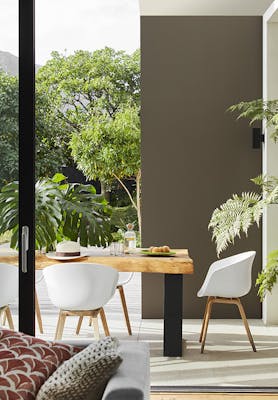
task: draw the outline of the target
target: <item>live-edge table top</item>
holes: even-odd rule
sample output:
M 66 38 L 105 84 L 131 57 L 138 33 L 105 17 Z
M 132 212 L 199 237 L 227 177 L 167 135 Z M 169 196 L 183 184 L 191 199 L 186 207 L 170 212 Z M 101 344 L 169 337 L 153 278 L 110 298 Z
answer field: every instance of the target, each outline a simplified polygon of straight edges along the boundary
M 53 264 L 62 264 L 66 262 L 75 262 L 94 263 L 111 266 L 121 272 L 136 272 L 153 273 L 176 274 L 194 274 L 194 269 L 193 260 L 189 257 L 188 250 L 184 249 L 173 249 L 176 253 L 176 255 L 171 257 L 161 256 L 163 257 L 141 255 L 140 253 L 130 254 L 126 254 L 121 256 L 99 255 L 91 255 L 70 261 L 58 261 L 53 259 L 49 259 L 45 254 L 36 254 L 36 269 L 41 270 Z M 18 256 L 0 256 L 0 263 L 18 264 Z

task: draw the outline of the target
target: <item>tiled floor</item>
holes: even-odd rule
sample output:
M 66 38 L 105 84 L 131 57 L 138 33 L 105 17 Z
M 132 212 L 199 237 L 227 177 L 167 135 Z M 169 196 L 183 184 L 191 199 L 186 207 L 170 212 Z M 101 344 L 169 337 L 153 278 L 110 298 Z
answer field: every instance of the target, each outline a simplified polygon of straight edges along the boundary
M 258 350 L 255 354 L 250 347 L 241 320 L 212 320 L 209 327 L 206 349 L 204 355 L 200 354 L 200 346 L 198 340 L 201 324 L 201 320 L 183 320 L 184 354 L 183 358 L 167 358 L 162 356 L 162 342 L 163 320 L 141 320 L 141 278 L 139 272 L 125 288 L 126 296 L 133 332 L 132 337 L 128 336 L 118 292 L 105 308 L 111 334 L 123 340 L 143 340 L 150 343 L 151 355 L 150 361 L 151 369 L 151 385 L 156 386 L 278 386 L 278 326 L 265 327 L 261 320 L 249 320 L 250 326 Z M 37 284 L 37 290 L 43 318 L 44 334 L 38 336 L 48 339 L 53 339 L 57 321 L 58 311 L 50 302 L 44 282 Z M 77 323 L 77 317 L 68 317 L 64 333 L 64 339 L 76 338 L 75 331 Z M 93 339 L 93 328 L 88 326 L 88 321 L 84 320 L 79 339 Z M 15 322 L 17 321 L 17 306 L 13 303 L 12 310 Z

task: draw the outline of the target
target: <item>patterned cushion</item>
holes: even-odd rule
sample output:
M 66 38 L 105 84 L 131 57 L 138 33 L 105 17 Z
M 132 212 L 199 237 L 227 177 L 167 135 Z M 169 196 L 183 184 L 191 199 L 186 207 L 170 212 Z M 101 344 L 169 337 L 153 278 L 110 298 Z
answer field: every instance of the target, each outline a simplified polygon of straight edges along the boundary
M 90 345 L 59 367 L 44 384 L 38 393 L 37 400 L 79 400 L 92 399 L 96 400 L 101 399 L 103 392 L 108 381 L 112 374 L 116 371 L 122 360 L 118 354 L 118 340 L 107 336 L 106 338 Z
M 67 360 L 81 350 L 72 346 L 57 343 L 53 343 L 38 339 L 28 335 L 4 329 L 0 329 L 0 400 L 34 400 L 40 387 L 45 381 L 56 369 L 64 360 Z

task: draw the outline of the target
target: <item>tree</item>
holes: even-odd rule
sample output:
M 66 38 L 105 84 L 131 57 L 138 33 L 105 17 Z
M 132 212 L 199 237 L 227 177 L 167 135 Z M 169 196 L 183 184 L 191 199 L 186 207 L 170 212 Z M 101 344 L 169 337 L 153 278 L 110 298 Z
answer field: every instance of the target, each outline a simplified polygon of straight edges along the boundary
M 253 223 L 259 224 L 264 208 L 270 204 L 278 204 L 278 177 L 259 176 L 251 180 L 260 187 L 260 193 L 250 192 L 241 194 L 240 196 L 235 194 L 218 208 L 214 210 L 208 227 L 213 229 L 213 238 L 216 243 L 217 251 L 218 255 L 227 248 L 229 244 L 233 244 L 236 237 L 240 237 L 241 233 L 247 234 L 250 227 Z M 278 100 L 264 101 L 260 99 L 249 102 L 242 102 L 237 105 L 230 107 L 230 111 L 239 111 L 239 118 L 249 118 L 251 125 L 254 121 L 265 120 L 268 127 L 272 129 L 271 137 L 276 143 L 278 139 Z M 271 291 L 278 278 L 278 251 L 274 251 L 268 255 L 268 261 L 266 267 L 259 275 L 256 283 L 259 287 L 258 293 L 261 299 L 263 299 L 267 291 Z
M 100 179 L 102 184 L 102 192 L 104 192 L 107 185 L 116 179 L 122 186 L 128 195 L 133 206 L 137 209 L 139 226 L 141 227 L 140 206 L 140 127 L 139 118 L 140 96 L 140 73 L 139 52 L 129 55 L 122 51 L 116 51 L 110 48 L 106 48 L 92 53 L 87 51 L 78 51 L 69 56 L 62 55 L 56 52 L 52 53 L 52 59 L 43 67 L 38 72 L 37 80 L 43 93 L 47 93 L 53 112 L 66 130 L 70 132 L 72 138 L 70 143 L 73 156 L 78 168 L 90 179 Z M 137 190 L 136 200 L 132 195 L 124 183 L 125 178 L 135 179 Z
M 36 134 L 36 178 L 50 177 L 64 165 L 73 167 L 74 163 L 69 147 L 69 143 L 71 135 L 71 130 L 58 119 L 51 104 L 51 99 L 49 99 L 48 94 L 43 91 L 40 83 L 36 83 L 36 105 L 35 109 L 36 113 L 36 126 L 35 130 Z
M 0 70 L 0 186 L 17 178 L 18 174 L 18 79 L 5 73 L 4 71 Z
M 40 84 L 36 84 L 36 91 L 36 177 L 51 176 L 64 164 L 73 165 L 73 161 L 68 144 L 70 137 L 70 132 L 67 126 L 62 126 L 61 122 L 57 119 L 50 102 L 48 95 L 43 90 Z M 10 75 L 0 70 L 0 185 L 13 181 L 18 179 L 18 137 L 19 133 L 18 126 L 18 78 Z
M 94 179 L 98 178 L 104 182 L 109 184 L 114 178 L 120 183 L 128 195 L 131 203 L 137 211 L 139 230 L 141 230 L 140 191 L 141 176 L 140 161 L 140 124 L 137 107 L 128 107 L 123 110 L 116 112 L 113 119 L 107 116 L 96 116 L 92 117 L 88 125 L 79 133 L 74 133 L 71 142 L 72 153 L 78 166 L 89 179 Z M 124 182 L 125 177 L 135 177 L 136 183 L 136 191 L 137 197 L 135 201 Z

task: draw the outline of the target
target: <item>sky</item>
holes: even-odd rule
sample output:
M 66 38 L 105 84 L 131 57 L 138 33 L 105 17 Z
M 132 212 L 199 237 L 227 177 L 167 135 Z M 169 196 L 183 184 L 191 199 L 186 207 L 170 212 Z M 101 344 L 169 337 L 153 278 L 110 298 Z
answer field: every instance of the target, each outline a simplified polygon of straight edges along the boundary
M 43 65 L 50 57 L 51 51 L 55 50 L 63 53 L 70 54 L 79 49 L 89 50 L 91 51 L 102 48 L 106 46 L 112 47 L 118 50 L 124 50 L 130 53 L 140 47 L 139 6 L 139 0 L 36 0 L 36 64 Z M 0 50 L 7 51 L 18 56 L 18 0 L 0 0 Z

